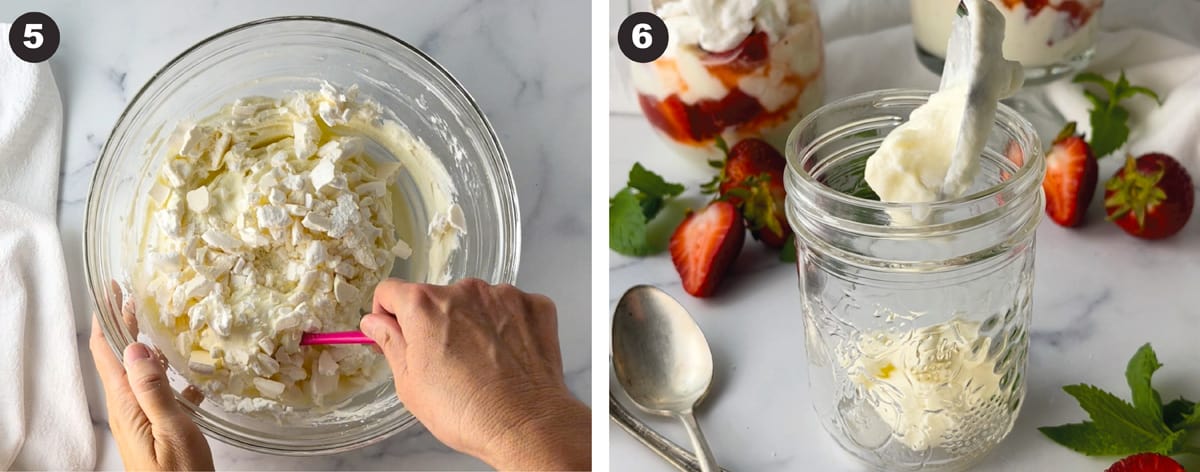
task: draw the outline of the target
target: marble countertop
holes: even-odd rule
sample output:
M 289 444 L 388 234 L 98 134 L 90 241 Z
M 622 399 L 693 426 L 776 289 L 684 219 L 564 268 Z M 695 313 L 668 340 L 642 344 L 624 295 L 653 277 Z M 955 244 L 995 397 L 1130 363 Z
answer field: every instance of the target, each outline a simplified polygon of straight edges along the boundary
M 1163 398 L 1200 394 L 1194 328 L 1200 320 L 1200 290 L 1180 289 L 1200 271 L 1200 222 L 1194 221 L 1172 240 L 1149 243 L 1126 236 L 1115 225 L 1104 223 L 1101 208 L 1093 204 L 1090 226 L 1070 231 L 1045 220 L 1038 230 L 1027 398 L 1012 432 L 974 471 L 1102 471 L 1116 459 L 1084 457 L 1048 441 L 1035 428 L 1084 420 L 1087 416 L 1060 387 L 1071 383 L 1090 383 L 1128 398 L 1123 371 L 1129 358 L 1142 343 L 1151 342 L 1164 366 L 1154 377 Z M 686 295 L 667 254 L 639 259 L 610 253 L 609 312 L 627 288 L 645 282 L 663 288 L 689 309 L 709 340 L 715 361 L 714 385 L 696 414 L 720 464 L 730 470 L 862 470 L 866 468 L 839 448 L 818 423 L 809 395 L 800 300 L 795 266 L 781 263 L 750 238 L 718 297 L 704 300 Z M 711 170 L 673 155 L 636 109 L 614 75 L 610 135 L 610 195 L 620 189 L 633 162 L 639 162 L 670 180 L 687 184 L 694 207 L 701 202 L 693 189 L 711 177 Z M 878 45 L 896 41 L 912 56 L 906 2 L 871 2 L 885 13 L 865 20 L 847 15 L 865 2 L 820 2 L 827 42 L 854 33 L 879 31 Z M 937 76 L 918 70 L 893 71 L 857 81 L 836 80 L 880 58 L 886 48 L 848 59 L 846 47 L 829 46 L 827 100 L 874 88 L 899 87 L 936 88 Z M 611 470 L 667 471 L 673 469 L 614 424 L 609 430 Z M 690 450 L 686 434 L 676 421 L 637 413 L 652 427 Z M 1115 2 L 1106 9 L 1131 12 L 1135 2 Z M 1118 163 L 1102 162 L 1100 175 L 1110 176 Z M 1181 456 L 1188 468 L 1200 468 L 1197 457 Z M 621 389 L 610 374 L 613 391 Z M 1194 36 L 1181 38 L 1198 45 Z M 1105 26 L 1113 21 L 1106 10 Z M 623 13 L 611 14 L 618 23 Z
M 93 304 L 85 292 L 81 246 L 84 205 L 94 164 L 113 124 L 134 93 L 160 67 L 195 42 L 238 23 L 270 16 L 306 14 L 340 17 L 382 29 L 421 48 L 445 66 L 469 90 L 493 123 L 508 154 L 519 192 L 523 237 L 519 288 L 545 294 L 558 302 L 559 330 L 568 384 L 575 395 L 589 403 L 591 386 L 589 309 L 590 275 L 588 264 L 561 264 L 561 260 L 586 259 L 590 248 L 589 199 L 577 189 L 589 187 L 590 100 L 589 5 L 586 1 L 414 1 L 326 2 L 309 0 L 177 2 L 152 1 L 106 2 L 56 0 L 37 3 L 36 8 L 54 18 L 62 32 L 62 45 L 50 62 L 65 103 L 64 147 L 58 220 L 64 244 L 84 375 L 99 446 L 97 468 L 121 469 L 121 459 L 108 431 L 101 393 L 86 344 Z M 341 455 L 311 458 L 287 458 L 248 452 L 211 440 L 217 469 L 482 469 L 485 464 L 446 448 L 423 429 L 416 426 L 380 444 Z M 0 18 L 10 19 L 36 6 L 0 4 Z

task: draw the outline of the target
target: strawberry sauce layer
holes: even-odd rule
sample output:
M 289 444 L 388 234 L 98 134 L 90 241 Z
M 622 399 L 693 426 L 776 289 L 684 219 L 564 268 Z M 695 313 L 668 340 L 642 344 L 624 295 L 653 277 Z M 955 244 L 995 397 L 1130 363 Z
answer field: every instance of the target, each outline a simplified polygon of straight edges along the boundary
M 732 50 L 714 53 L 699 50 L 706 71 L 724 85 L 728 91 L 722 98 L 701 100 L 688 104 L 676 92 L 661 100 L 647 94 L 638 93 L 639 104 L 650 123 L 679 143 L 698 146 L 710 143 L 726 129 L 733 128 L 741 132 L 751 133 L 785 122 L 795 109 L 809 79 L 793 74 L 784 75 L 782 82 L 794 86 L 798 92 L 786 104 L 769 112 L 758 99 L 739 88 L 739 81 L 746 76 L 769 76 L 772 65 L 769 59 L 768 36 L 762 32 L 754 32 Z M 678 77 L 674 60 L 660 60 L 653 65 L 662 69 L 661 77 Z M 681 81 L 676 86 L 680 92 L 687 91 L 687 84 Z
M 1050 4 L 1048 0 L 1003 0 L 1004 6 L 1011 10 L 1022 4 L 1027 8 L 1029 18 L 1037 16 L 1042 10 L 1047 8 L 1067 14 L 1069 18 L 1069 24 L 1072 29 L 1077 29 L 1088 23 L 1092 17 L 1102 6 L 1104 2 L 1084 2 L 1077 0 L 1065 0 L 1056 5 Z

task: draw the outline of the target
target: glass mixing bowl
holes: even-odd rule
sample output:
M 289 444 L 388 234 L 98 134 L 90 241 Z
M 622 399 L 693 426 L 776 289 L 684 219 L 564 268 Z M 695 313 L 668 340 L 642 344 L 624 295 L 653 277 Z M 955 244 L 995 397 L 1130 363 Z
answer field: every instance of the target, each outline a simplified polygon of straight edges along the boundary
M 87 282 L 107 341 L 118 354 L 134 340 L 154 345 L 142 330 L 128 290 L 134 290 L 128 282 L 137 261 L 136 246 L 147 218 L 145 197 L 166 156 L 165 143 L 179 122 L 205 117 L 238 98 L 256 95 L 282 97 L 288 91 L 317 89 L 323 80 L 342 87 L 358 84 L 360 97 L 373 100 L 431 149 L 449 175 L 465 217 L 466 230 L 448 264 L 449 280 L 473 277 L 496 283 L 513 283 L 516 278 L 521 237 L 515 187 L 504 152 L 492 128 L 472 98 L 446 70 L 413 46 L 376 29 L 338 19 L 311 17 L 279 17 L 242 24 L 205 39 L 168 63 L 141 89 L 117 121 L 96 166 L 87 203 L 83 240 Z M 225 411 L 218 403 L 203 398 L 176 366 L 168 365 L 168 376 L 180 402 L 207 435 L 246 449 L 277 454 L 308 455 L 342 452 L 374 443 L 417 423 L 396 396 L 390 379 L 358 394 L 334 412 L 280 421 Z M 420 184 L 403 171 L 395 184 L 409 208 L 399 211 L 417 228 L 425 228 L 439 209 L 427 208 Z M 402 236 L 414 247 L 414 257 L 397 263 L 391 275 L 413 281 L 436 283 L 444 280 L 442 274 L 431 274 L 422 267 L 421 250 L 429 245 L 424 230 Z M 373 158 L 384 148 L 367 143 Z

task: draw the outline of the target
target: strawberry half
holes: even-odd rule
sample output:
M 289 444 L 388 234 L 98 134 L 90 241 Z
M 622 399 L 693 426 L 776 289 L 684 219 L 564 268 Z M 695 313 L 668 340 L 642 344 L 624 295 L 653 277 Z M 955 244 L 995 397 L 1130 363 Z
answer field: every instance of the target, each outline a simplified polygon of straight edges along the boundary
M 1136 158 L 1128 157 L 1125 164 L 1106 184 L 1105 205 L 1109 220 L 1113 221 L 1130 235 L 1145 239 L 1160 239 L 1174 235 L 1182 229 L 1190 218 L 1194 204 L 1194 187 L 1190 175 L 1173 157 L 1159 153 L 1149 153 Z
M 1089 146 L 1081 135 L 1075 134 L 1075 122 L 1067 124 L 1054 141 L 1052 146 L 1046 157 L 1046 173 L 1042 184 L 1046 199 L 1046 211 L 1050 218 L 1061 226 L 1074 227 L 1082 224 L 1088 206 L 1093 198 L 1098 178 L 1098 164 Z
M 1185 472 L 1185 470 L 1178 462 L 1167 456 L 1155 453 L 1142 453 L 1125 457 L 1111 466 L 1104 472 Z
M 786 192 L 782 178 L 787 164 L 785 158 L 769 144 L 759 139 L 750 138 L 739 142 L 729 150 L 721 171 L 716 181 L 716 190 L 723 199 L 737 205 L 754 237 L 770 247 L 779 248 L 783 246 L 792 232 L 786 218 L 785 208 Z
M 690 294 L 697 297 L 711 296 L 742 249 L 745 237 L 742 219 L 735 205 L 726 201 L 714 201 L 699 211 L 688 214 L 675 230 L 669 241 L 669 250 L 675 267 L 681 278 L 684 289 Z

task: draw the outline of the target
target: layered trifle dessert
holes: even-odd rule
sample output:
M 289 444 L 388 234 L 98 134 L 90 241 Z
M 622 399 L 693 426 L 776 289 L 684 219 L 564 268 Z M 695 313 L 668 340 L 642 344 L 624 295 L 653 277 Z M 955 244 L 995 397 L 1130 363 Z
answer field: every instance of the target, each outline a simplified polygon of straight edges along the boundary
M 1003 51 L 1005 57 L 1021 63 L 1027 69 L 1027 79 L 1049 78 L 1069 73 L 1089 59 L 1093 49 L 1098 15 L 1104 0 L 991 0 L 1005 17 L 1006 30 Z M 935 69 L 940 69 L 940 63 L 946 56 L 946 47 L 959 0 L 910 0 L 914 35 L 919 54 L 923 60 L 937 62 Z
M 702 159 L 723 158 L 716 144 L 718 136 L 731 143 L 749 137 L 761 137 L 781 149 L 791 128 L 807 113 L 819 106 L 822 100 L 823 43 L 817 14 L 809 0 L 676 0 L 653 2 L 655 12 L 667 25 L 670 39 L 666 51 L 659 59 L 647 64 L 632 64 L 632 80 L 641 107 L 649 122 L 682 153 Z

